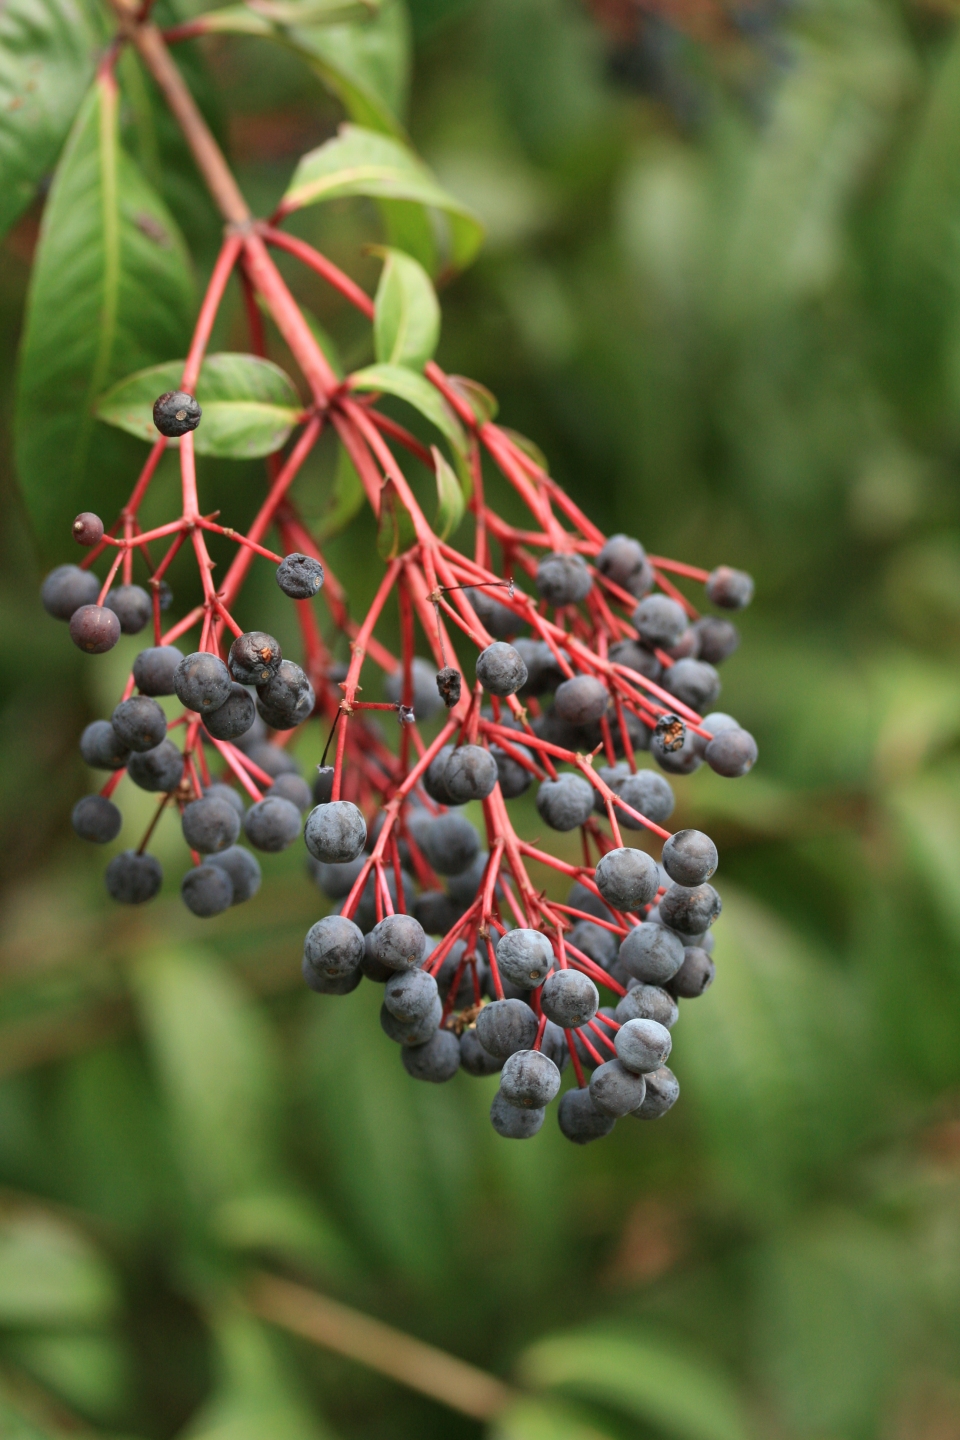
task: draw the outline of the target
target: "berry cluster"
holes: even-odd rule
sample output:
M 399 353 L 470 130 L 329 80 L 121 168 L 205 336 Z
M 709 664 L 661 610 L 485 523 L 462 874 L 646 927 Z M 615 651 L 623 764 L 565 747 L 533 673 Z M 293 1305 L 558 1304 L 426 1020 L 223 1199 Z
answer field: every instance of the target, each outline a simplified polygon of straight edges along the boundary
M 112 797 L 123 776 L 161 798 L 140 846 L 117 853 L 106 868 L 107 889 L 121 903 L 142 903 L 158 893 L 163 873 L 148 844 L 164 806 L 176 805 L 192 861 L 180 889 L 195 915 L 211 917 L 255 894 L 261 881 L 255 851 L 280 852 L 303 836 L 314 881 L 336 907 L 306 934 L 302 973 L 313 991 L 345 995 L 366 978 L 385 987 L 381 1021 L 413 1078 L 444 1082 L 458 1070 L 502 1076 L 490 1117 L 499 1134 L 522 1139 L 537 1132 L 569 1061 L 579 1083 L 559 1103 L 560 1129 L 579 1144 L 608 1132 L 621 1114 L 654 1119 L 673 1105 L 679 1087 L 667 1065 L 678 1000 L 699 996 L 713 980 L 711 924 L 720 912 L 714 844 L 698 831 L 664 829 L 675 803 L 667 775 L 687 775 L 705 763 L 721 776 L 743 776 L 756 760 L 756 744 L 731 716 L 711 710 L 721 692 L 717 667 L 739 644 L 738 632 L 726 617 L 700 615 L 671 576 L 699 582 L 717 610 L 739 611 L 753 598 L 751 577 L 725 566 L 708 572 L 648 554 L 636 538 L 602 535 L 514 436 L 494 424 L 475 387 L 428 363 L 423 372 L 467 435 L 475 547 L 471 558 L 440 537 L 426 520 L 395 457 L 404 448 L 438 472 L 443 458 L 333 377 L 307 328 L 285 331 L 315 397 L 287 457 L 269 464 L 269 492 L 247 535 L 224 527 L 199 509 L 192 437 L 203 415 L 193 394 L 211 322 L 244 240 L 230 236 L 212 279 L 180 391 L 163 394 L 153 407 L 157 438 L 128 503 L 109 532 L 94 514 L 78 515 L 72 533 L 90 552 L 81 566 L 62 565 L 43 581 L 42 601 L 83 651 L 102 654 L 123 634 L 154 628 L 112 716 L 86 727 L 80 749 L 89 766 L 113 772 L 100 792 L 78 801 L 72 820 L 78 835 L 101 844 L 116 839 L 123 819 Z M 367 616 L 359 623 L 287 492 L 324 426 L 333 425 L 378 516 L 390 505 L 405 510 L 414 538 L 404 550 L 397 543 Z M 280 590 L 295 601 L 303 642 L 303 667 L 285 658 L 272 635 L 239 628 L 230 609 L 255 558 L 272 562 Z M 165 446 L 174 437 L 180 445 L 182 512 L 173 522 L 144 532 L 137 513 Z M 535 785 L 538 816 L 550 830 L 582 832 L 582 863 L 559 858 L 518 836 L 506 806 Z M 204 601 L 165 631 L 166 570 L 185 543 L 194 548 Z M 484 500 L 484 454 L 520 495 L 533 519 L 527 530 L 506 523 Z M 291 737 L 313 716 L 329 734 L 312 788 L 289 753 Z M 270 232 L 367 312 L 371 303 L 344 275 L 304 243 Z M 351 657 L 339 665 L 322 640 L 311 600 L 320 593 Z M 239 549 L 222 582 L 214 587 L 205 534 L 227 535 Z M 549 899 L 527 873 L 531 861 L 556 870 L 572 883 L 564 903 Z M 395 656 L 374 634 L 386 606 L 395 597 L 399 611 L 401 654 Z M 361 671 L 368 660 L 384 672 L 384 701 L 361 700 Z M 260 270 L 265 302 L 287 315 L 277 272 Z M 623 843 L 622 828 L 662 842 L 661 859 Z M 458 809 L 470 801 L 483 806 L 484 838 Z M 374 712 L 392 712 L 399 726 L 393 747 Z M 112 548 L 116 554 L 102 582 L 89 566 Z M 176 696 L 183 711 L 171 721 L 156 697 Z M 462 662 L 451 640 L 451 625 L 475 658 Z M 275 526 L 284 554 L 260 543 Z M 144 586 L 134 583 L 134 559 L 147 571 Z M 417 624 L 432 658 L 417 655 Z M 196 650 L 177 644 L 197 627 Z M 431 740 L 420 727 L 443 716 Z M 168 546 L 157 564 L 150 551 L 161 540 Z M 646 752 L 658 769 L 637 765 Z

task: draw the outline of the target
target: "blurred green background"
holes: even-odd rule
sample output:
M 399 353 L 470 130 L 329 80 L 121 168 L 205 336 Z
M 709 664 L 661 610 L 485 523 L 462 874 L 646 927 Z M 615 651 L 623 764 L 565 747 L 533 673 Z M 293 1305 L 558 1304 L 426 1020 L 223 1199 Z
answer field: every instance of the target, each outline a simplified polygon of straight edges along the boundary
M 481 1435 L 484 1426 L 260 1322 L 243 1302 L 252 1266 L 286 1273 L 525 1387 L 532 1397 L 485 1430 L 503 1440 L 747 1440 L 950 1440 L 960 1432 L 960 37 L 951 0 L 636 4 L 621 0 L 415 0 L 391 5 L 377 60 L 392 107 L 402 107 L 409 50 L 408 130 L 448 187 L 482 214 L 488 232 L 481 259 L 445 290 L 440 363 L 493 389 L 503 421 L 537 440 L 559 478 L 602 527 L 636 533 L 652 552 L 750 569 L 758 583 L 741 650 L 723 669 L 723 702 L 759 739 L 760 765 L 735 785 L 703 772 L 678 785 L 678 819 L 708 829 L 720 846 L 717 982 L 674 1032 L 681 1103 L 655 1127 L 625 1122 L 589 1150 L 564 1143 L 552 1117 L 532 1144 L 500 1142 L 485 1120 L 493 1081 L 415 1086 L 380 1033 L 372 986 L 339 1000 L 307 994 L 298 982 L 299 938 L 321 905 L 294 852 L 274 860 L 256 901 L 211 923 L 193 919 L 170 891 L 144 913 L 109 910 L 94 856 L 69 831 L 69 808 L 89 786 L 75 743 L 84 722 L 108 710 L 135 640 L 100 661 L 84 660 L 38 606 L 42 562 L 22 516 L 11 458 L 12 371 L 40 203 L 7 236 L 0 265 L 3 477 L 2 603 L 0 1037 L 0 1434 L 20 1439 L 77 1434 L 218 1440 L 397 1440 Z M 227 37 L 180 53 L 258 211 L 275 204 L 300 154 L 333 133 L 344 112 L 297 56 Z M 375 214 L 350 201 L 293 222 L 371 288 L 378 270 L 359 248 L 377 235 Z M 202 271 L 217 241 L 217 225 L 182 158 L 165 187 Z M 330 563 L 361 603 L 377 579 L 367 518 L 330 544 Z M 263 479 L 255 466 L 207 468 L 204 490 L 235 524 L 253 512 Z M 318 284 L 297 280 L 298 291 L 358 365 L 369 355 L 367 331 Z M 266 577 L 239 618 L 266 628 L 288 625 Z M 320 515 L 329 455 L 299 483 L 304 507 Z M 147 130 L 128 104 L 129 143 L 147 166 Z M 221 343 L 244 345 L 236 296 Z M 159 837 L 160 856 L 176 854 L 173 822 Z

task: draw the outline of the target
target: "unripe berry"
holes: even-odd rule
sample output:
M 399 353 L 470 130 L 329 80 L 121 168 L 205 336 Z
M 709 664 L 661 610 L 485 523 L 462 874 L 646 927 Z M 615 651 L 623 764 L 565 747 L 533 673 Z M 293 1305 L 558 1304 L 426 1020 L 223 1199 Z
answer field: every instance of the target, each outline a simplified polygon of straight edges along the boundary
M 101 518 L 92 512 L 80 512 L 73 523 L 72 531 L 73 537 L 78 544 L 86 548 L 94 547 L 102 539 L 104 532 L 104 526 Z

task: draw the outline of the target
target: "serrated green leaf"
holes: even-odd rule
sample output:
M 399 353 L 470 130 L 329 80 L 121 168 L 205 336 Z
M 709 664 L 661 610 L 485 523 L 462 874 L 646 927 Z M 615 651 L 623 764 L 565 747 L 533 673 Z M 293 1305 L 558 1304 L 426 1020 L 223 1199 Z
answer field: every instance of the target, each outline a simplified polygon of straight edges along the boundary
M 111 1270 L 87 1238 L 78 1230 L 46 1210 L 11 1204 L 0 1212 L 0 1326 L 68 1325 L 98 1323 L 112 1316 L 119 1298 Z
M 1 236 L 31 202 L 41 181 L 53 166 L 93 76 L 99 37 L 86 11 L 74 0 L 10 0 L 0 8 L 0 232 Z
M 497 1418 L 489 1434 L 489 1440 L 611 1440 L 610 1432 L 601 1430 L 571 1407 L 558 1401 L 524 1397 Z
M 524 1353 L 519 1370 L 526 1383 L 539 1388 L 564 1388 L 618 1410 L 681 1440 L 746 1440 L 750 1433 L 740 1400 L 732 1383 L 711 1361 L 641 1332 L 613 1331 L 578 1331 L 540 1341 Z
M 433 446 L 430 450 L 434 460 L 438 499 L 438 508 L 434 524 L 434 529 L 441 540 L 445 540 L 457 529 L 463 518 L 465 511 L 465 500 L 460 484 L 454 471 L 437 447 Z
M 330 507 L 316 528 L 317 538 L 321 543 L 342 531 L 363 505 L 365 494 L 360 478 L 346 449 L 340 445 Z
M 151 953 L 137 965 L 134 976 L 136 1000 L 167 1104 L 173 1147 L 194 1193 L 203 1203 L 218 1204 L 241 1195 L 262 1193 L 274 1187 L 278 1169 L 275 1141 L 279 1078 L 272 1038 L 259 1011 L 232 974 L 201 951 L 170 948 Z
M 416 530 L 408 509 L 400 498 L 392 481 L 387 480 L 382 489 L 380 512 L 378 519 L 377 544 L 378 552 L 382 559 L 388 561 L 410 548 L 416 541 Z
M 391 394 L 413 406 L 442 433 L 449 442 L 456 456 L 465 457 L 467 450 L 466 438 L 459 421 L 437 390 L 421 375 L 405 367 L 387 364 L 375 364 L 355 372 L 347 379 L 351 390 Z
M 208 356 L 203 363 L 195 392 L 204 413 L 194 439 L 196 453 L 231 459 L 252 459 L 273 453 L 285 443 L 302 409 L 302 402 L 292 381 L 278 365 L 256 356 L 227 352 Z M 179 386 L 184 361 L 174 361 L 129 375 L 98 400 L 95 413 L 99 419 L 153 444 L 157 437 L 151 410 L 158 395 Z
M 341 125 L 337 137 L 301 158 L 281 205 L 285 214 L 311 204 L 346 196 L 364 196 L 375 199 L 413 202 L 444 214 L 450 229 L 450 264 L 460 269 L 473 259 L 482 241 L 482 226 L 469 209 L 443 189 L 423 162 L 399 140 L 350 124 Z
M 439 340 L 441 319 L 440 307 L 430 277 L 419 263 L 401 250 L 385 247 L 379 251 L 385 258 L 375 298 L 374 333 L 375 354 L 378 362 L 400 365 L 420 372 L 433 355 Z
M 118 92 L 110 75 L 101 75 L 86 98 L 57 170 L 45 212 L 29 295 L 20 359 L 16 423 L 16 458 L 20 481 L 30 518 L 42 540 L 62 532 L 66 517 L 88 506 L 93 497 L 105 515 L 119 508 L 135 479 L 129 443 L 112 441 L 108 432 L 95 433 L 93 408 L 97 397 L 117 379 L 186 351 L 195 294 L 186 249 L 171 216 L 120 146 L 118 135 Z

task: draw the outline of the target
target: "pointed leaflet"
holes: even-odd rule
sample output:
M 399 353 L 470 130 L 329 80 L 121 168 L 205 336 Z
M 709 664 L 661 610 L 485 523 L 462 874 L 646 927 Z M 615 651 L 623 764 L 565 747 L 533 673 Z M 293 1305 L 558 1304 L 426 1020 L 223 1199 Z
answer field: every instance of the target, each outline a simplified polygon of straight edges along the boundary
M 93 407 L 97 397 L 113 382 L 145 366 L 186 352 L 194 294 L 186 249 L 171 216 L 118 143 L 118 91 L 110 75 L 101 75 L 87 96 L 57 170 L 45 213 L 30 289 L 20 363 L 16 427 L 16 460 L 28 511 L 42 539 L 61 534 L 74 514 L 89 506 L 94 496 L 106 516 L 118 508 L 131 488 L 140 454 L 129 442 L 117 443 L 107 432 L 95 433 Z
M 443 213 L 449 226 L 449 261 L 457 269 L 472 261 L 483 239 L 480 221 L 463 205 L 442 188 L 428 168 L 412 151 L 395 139 L 352 124 L 342 125 L 336 137 L 301 159 L 280 207 L 285 214 L 313 203 L 346 196 L 365 196 L 376 199 L 411 202 Z
M 8 0 L 0 9 L 0 236 L 4 233 L 31 202 L 42 179 L 52 168 L 92 78 L 99 36 L 78 0 Z
M 467 448 L 465 435 L 457 418 L 436 389 L 422 376 L 402 366 L 378 363 L 355 372 L 347 380 L 352 390 L 388 393 L 412 405 L 439 430 L 449 442 L 456 457 L 465 457 Z
M 195 392 L 204 414 L 195 435 L 195 452 L 221 458 L 248 459 L 268 455 L 283 446 L 303 407 L 293 382 L 278 365 L 253 355 L 224 353 L 208 356 L 202 367 Z M 143 370 L 121 381 L 97 401 L 96 417 L 152 444 L 158 435 L 152 420 L 152 405 L 158 395 L 178 387 L 184 361 L 180 360 Z
M 439 305 L 430 277 L 419 263 L 400 250 L 384 247 L 378 251 L 385 260 L 375 298 L 374 340 L 377 362 L 405 366 L 419 372 L 434 353 L 439 339 L 441 318 Z

